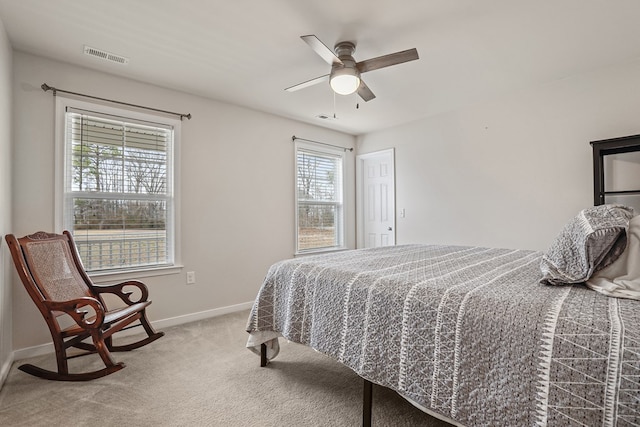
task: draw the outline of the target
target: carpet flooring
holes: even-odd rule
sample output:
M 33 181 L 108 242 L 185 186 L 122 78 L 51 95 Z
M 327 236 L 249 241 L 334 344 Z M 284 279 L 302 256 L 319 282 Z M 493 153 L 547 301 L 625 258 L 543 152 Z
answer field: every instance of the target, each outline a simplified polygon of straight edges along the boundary
M 88 382 L 53 382 L 34 377 L 17 370 L 18 365 L 27 362 L 55 371 L 55 358 L 53 354 L 15 362 L 0 392 L 0 426 L 198 426 L 359 426 L 362 420 L 362 380 L 349 369 L 332 359 L 304 346 L 281 340 L 281 353 L 265 368 L 259 368 L 259 357 L 245 348 L 247 336 L 245 329 L 248 310 L 165 329 L 166 336 L 142 348 L 127 353 L 114 353 L 115 360 L 125 362 L 126 368 L 108 376 Z M 444 427 L 449 425 L 418 410 L 391 390 L 374 385 L 373 426 L 413 426 Z M 99 369 L 101 365 L 97 356 L 92 355 L 71 360 L 71 372 Z

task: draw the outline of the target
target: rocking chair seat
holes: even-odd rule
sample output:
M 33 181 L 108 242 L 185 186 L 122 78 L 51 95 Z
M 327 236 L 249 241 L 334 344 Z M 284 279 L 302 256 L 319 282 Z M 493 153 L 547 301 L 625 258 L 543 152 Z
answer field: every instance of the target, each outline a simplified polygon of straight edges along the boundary
M 104 316 L 103 324 L 108 325 L 112 324 L 135 314 L 143 310 L 151 304 L 151 300 L 137 303 L 130 306 L 114 309 L 110 311 L 105 311 Z M 74 324 L 62 330 L 62 333 L 66 336 L 72 336 L 77 335 L 85 330 L 85 329 Z M 93 323 L 97 316 L 85 317 L 87 323 Z
M 62 235 L 42 232 L 20 238 L 10 234 L 5 236 L 22 283 L 44 318 L 50 331 L 55 349 L 58 372 L 46 370 L 30 364 L 20 365 L 20 370 L 45 379 L 67 381 L 87 381 L 107 375 L 124 368 L 124 364 L 114 362 L 111 351 L 129 351 L 147 344 L 163 336 L 165 332 L 156 332 L 146 318 L 146 309 L 151 303 L 146 285 L 132 280 L 110 286 L 95 286 L 84 270 L 72 236 L 67 230 Z M 67 360 L 71 358 L 95 353 L 99 355 L 106 367 L 92 372 L 70 373 Z M 147 337 L 132 343 L 123 345 L 113 345 L 112 334 L 133 326 L 135 322 L 144 328 Z M 101 295 L 108 293 L 119 297 L 123 306 L 108 310 Z M 74 321 L 70 326 L 62 327 L 58 319 L 63 316 Z M 80 354 L 67 355 L 67 350 L 70 346 L 86 351 Z M 134 290 L 140 295 L 136 301 L 131 297 Z

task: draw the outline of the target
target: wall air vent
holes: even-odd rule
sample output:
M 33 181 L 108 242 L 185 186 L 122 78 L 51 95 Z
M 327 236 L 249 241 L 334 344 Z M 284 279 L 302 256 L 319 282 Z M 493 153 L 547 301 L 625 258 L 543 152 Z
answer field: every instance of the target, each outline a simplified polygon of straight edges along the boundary
M 87 55 L 99 58 L 108 61 L 116 63 L 125 65 L 129 63 L 129 58 L 104 51 L 105 50 L 98 49 L 84 45 L 84 53 Z

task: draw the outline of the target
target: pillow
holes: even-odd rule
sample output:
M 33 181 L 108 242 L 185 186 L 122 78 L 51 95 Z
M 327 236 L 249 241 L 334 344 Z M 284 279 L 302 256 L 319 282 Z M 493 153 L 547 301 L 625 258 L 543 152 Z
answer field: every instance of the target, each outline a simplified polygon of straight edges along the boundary
M 640 257 L 640 216 L 636 216 L 630 220 L 627 235 L 627 247 L 620 257 L 610 265 L 594 273 L 590 279 L 586 282 L 586 286 L 596 291 L 612 297 L 640 300 L 640 265 L 637 261 Z
M 570 221 L 566 225 L 543 256 L 540 267 L 543 275 L 540 283 L 552 285 L 558 285 L 584 282 L 590 278 L 593 273 L 609 265 L 617 259 L 626 248 L 629 221 L 635 215 L 632 208 L 620 205 L 601 205 L 582 210 Z

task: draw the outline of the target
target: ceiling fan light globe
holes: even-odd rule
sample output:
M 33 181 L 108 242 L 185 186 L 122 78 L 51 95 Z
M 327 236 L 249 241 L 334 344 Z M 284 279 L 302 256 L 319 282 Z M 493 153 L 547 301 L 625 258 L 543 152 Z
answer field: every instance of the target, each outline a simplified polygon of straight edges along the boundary
M 341 95 L 348 95 L 356 92 L 360 84 L 360 80 L 359 76 L 348 74 L 333 75 L 329 83 L 334 91 L 335 92 Z

